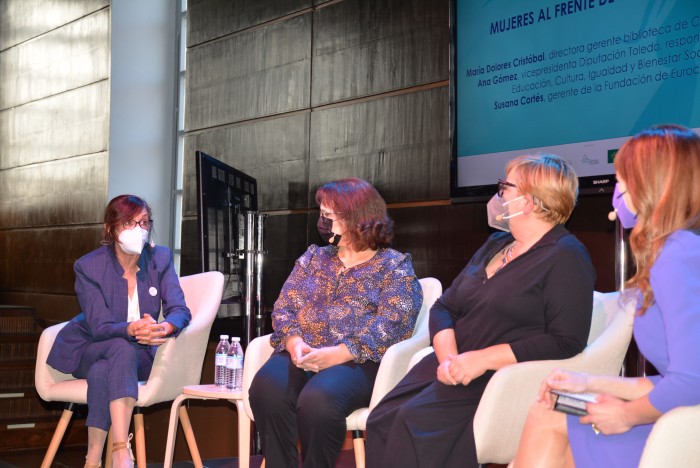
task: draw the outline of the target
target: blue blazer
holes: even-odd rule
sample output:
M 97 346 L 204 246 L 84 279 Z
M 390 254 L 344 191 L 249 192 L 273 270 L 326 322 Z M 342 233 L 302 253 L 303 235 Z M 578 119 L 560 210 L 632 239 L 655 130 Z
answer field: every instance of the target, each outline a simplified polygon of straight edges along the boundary
M 58 334 L 47 360 L 48 364 L 59 371 L 72 374 L 77 368 L 87 346 L 91 343 L 116 338 L 123 338 L 140 346 L 135 339 L 127 334 L 128 290 L 127 280 L 123 278 L 124 270 L 118 262 L 112 246 L 103 246 L 80 258 L 74 265 L 76 278 L 75 289 L 82 312 L 71 320 Z M 141 318 L 147 313 L 157 320 L 162 306 L 164 319 L 175 327 L 174 337 L 190 322 L 191 314 L 185 303 L 184 295 L 174 268 L 170 249 L 162 246 L 153 247 L 146 243 L 138 262 L 139 270 L 136 275 Z

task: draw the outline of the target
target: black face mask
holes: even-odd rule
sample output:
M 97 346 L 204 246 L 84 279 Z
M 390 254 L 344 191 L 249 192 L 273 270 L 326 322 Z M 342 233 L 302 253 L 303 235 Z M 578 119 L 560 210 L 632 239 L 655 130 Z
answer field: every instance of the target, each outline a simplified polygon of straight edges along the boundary
M 334 246 L 337 246 L 341 239 L 341 235 L 333 233 L 332 228 L 333 220 L 320 216 L 317 223 L 317 227 L 319 234 L 324 241 Z

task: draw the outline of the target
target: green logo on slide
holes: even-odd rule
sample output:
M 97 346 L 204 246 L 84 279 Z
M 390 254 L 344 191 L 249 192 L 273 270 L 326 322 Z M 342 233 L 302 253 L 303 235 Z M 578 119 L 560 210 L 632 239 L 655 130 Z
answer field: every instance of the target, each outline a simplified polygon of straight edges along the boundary
M 612 150 L 608 150 L 607 154 L 608 156 L 608 163 L 611 164 L 613 163 L 616 155 L 619 149 L 614 149 Z

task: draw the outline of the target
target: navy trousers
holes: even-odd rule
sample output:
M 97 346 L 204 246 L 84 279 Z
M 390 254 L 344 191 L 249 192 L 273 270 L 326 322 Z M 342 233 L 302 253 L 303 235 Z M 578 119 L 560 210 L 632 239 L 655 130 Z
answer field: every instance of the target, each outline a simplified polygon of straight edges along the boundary
M 88 380 L 88 414 L 85 425 L 108 431 L 111 425 L 111 418 L 109 408 L 110 401 L 127 397 L 138 398 L 138 381 L 148 379 L 157 347 L 140 346 L 122 338 L 113 338 L 108 340 L 91 343 L 86 349 L 81 359 L 80 365 L 73 374 L 74 377 Z
M 379 364 L 369 361 L 361 364 L 350 362 L 334 366 L 316 373 L 305 371 L 294 366 L 288 352 L 274 353 L 253 379 L 250 390 L 250 401 L 256 424 L 260 432 L 263 451 L 268 468 L 298 467 L 297 441 L 301 440 L 302 463 L 304 468 L 334 467 L 347 433 L 345 418 L 352 412 L 369 404 Z

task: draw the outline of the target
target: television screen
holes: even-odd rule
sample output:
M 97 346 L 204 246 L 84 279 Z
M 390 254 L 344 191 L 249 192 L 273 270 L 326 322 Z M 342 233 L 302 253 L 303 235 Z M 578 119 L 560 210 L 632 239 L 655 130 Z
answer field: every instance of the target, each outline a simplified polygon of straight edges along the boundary
M 224 306 L 218 315 L 231 316 L 240 316 L 244 283 L 245 215 L 246 211 L 257 211 L 257 183 L 255 179 L 200 151 L 196 151 L 196 160 L 197 186 L 198 192 L 197 203 L 198 207 L 199 247 L 201 266 L 201 271 L 221 271 L 225 276 L 226 281 L 222 302 Z
M 547 152 L 557 154 L 570 161 L 580 178 L 581 193 L 609 193 L 614 185 L 613 161 L 617 150 L 628 137 L 653 124 L 675 123 L 699 130 L 700 123 L 700 0 L 534 0 L 516 2 L 511 0 L 453 0 L 451 12 L 452 50 L 451 70 L 452 88 L 451 112 L 452 128 L 451 194 L 454 201 L 485 199 L 495 193 L 497 179 L 503 177 L 504 164 L 517 155 Z

